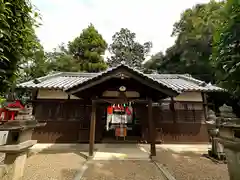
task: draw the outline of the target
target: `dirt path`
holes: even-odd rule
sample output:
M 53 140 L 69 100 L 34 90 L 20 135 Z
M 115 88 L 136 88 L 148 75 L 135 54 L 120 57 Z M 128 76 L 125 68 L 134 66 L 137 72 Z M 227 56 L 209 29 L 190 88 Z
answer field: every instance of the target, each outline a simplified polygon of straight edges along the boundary
M 160 172 L 157 168 L 152 162 L 148 161 L 140 160 L 141 161 L 127 160 L 116 160 L 102 161 L 98 161 L 94 160 L 96 161 L 90 161 L 92 162 L 88 165 L 88 169 L 85 172 L 81 180 L 164 180 Z

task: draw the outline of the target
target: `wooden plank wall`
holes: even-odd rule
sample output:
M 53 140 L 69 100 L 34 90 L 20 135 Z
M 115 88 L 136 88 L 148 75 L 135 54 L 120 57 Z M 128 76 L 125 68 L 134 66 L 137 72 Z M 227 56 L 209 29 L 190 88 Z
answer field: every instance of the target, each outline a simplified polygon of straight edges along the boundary
M 82 101 L 62 101 L 51 100 L 47 101 L 38 101 L 33 103 L 35 115 L 35 117 L 38 121 L 47 123 L 45 127 L 38 128 L 34 131 L 33 135 L 33 139 L 37 139 L 39 143 L 71 143 L 84 142 L 88 142 L 89 138 L 90 117 L 91 107 L 92 106 L 84 105 Z
M 176 116 L 175 114 L 176 122 L 174 122 L 174 117 L 173 112 L 168 109 L 163 110 L 159 107 L 153 107 L 153 118 L 155 122 L 156 132 L 156 142 L 161 143 L 204 143 L 209 141 L 209 139 L 207 131 L 207 127 L 205 123 L 204 110 L 175 110 Z M 142 134 L 143 140 L 148 141 L 148 125 L 146 120 L 147 116 L 147 107 L 143 106 L 139 106 L 136 110 L 137 116 L 141 117 L 142 129 Z
M 89 142 L 89 131 L 90 123 L 91 105 L 84 105 L 82 101 L 52 101 L 38 101 L 34 102 L 34 110 L 36 119 L 41 122 L 47 122 L 46 127 L 37 128 L 34 132 L 33 139 L 37 139 L 39 143 L 85 143 Z M 172 112 L 168 109 L 163 109 L 159 107 L 153 107 L 153 117 L 156 127 L 156 141 L 166 143 L 197 143 L 208 142 L 207 126 L 204 123 L 204 114 L 203 110 L 185 110 L 187 109 L 176 110 L 176 122 L 174 123 L 173 119 L 174 117 Z M 146 105 L 140 104 L 135 105 L 136 116 L 142 125 L 142 141 L 148 141 L 148 132 L 147 109 Z M 96 135 L 95 142 L 101 142 L 102 138 L 102 133 L 104 129 L 104 121 L 102 118 L 104 114 L 104 110 L 105 106 L 99 105 L 97 107 L 97 114 Z

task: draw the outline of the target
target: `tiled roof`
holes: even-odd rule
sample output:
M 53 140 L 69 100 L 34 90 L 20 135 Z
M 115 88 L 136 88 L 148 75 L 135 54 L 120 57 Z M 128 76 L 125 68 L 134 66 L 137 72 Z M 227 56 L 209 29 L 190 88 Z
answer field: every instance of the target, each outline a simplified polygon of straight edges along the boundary
M 39 78 L 36 80 L 29 81 L 18 85 L 19 88 L 40 88 L 57 89 L 61 89 L 66 90 L 74 87 L 88 81 L 93 80 L 110 72 L 118 68 L 119 66 L 112 68 L 100 73 L 92 73 L 70 72 L 63 72 L 57 73 Z M 224 89 L 218 87 L 193 78 L 189 75 L 175 74 L 145 74 L 137 70 L 131 68 L 127 66 L 123 65 L 125 67 L 152 81 L 155 81 L 162 85 L 172 89 L 178 92 L 189 91 L 215 92 L 220 91 L 224 91 Z
M 151 77 L 160 83 L 164 84 L 168 84 L 168 86 L 177 91 L 200 91 L 204 92 L 219 91 L 223 91 L 225 90 L 221 88 L 214 85 L 208 84 L 203 81 L 198 80 L 194 78 L 189 75 L 177 74 L 150 74 Z

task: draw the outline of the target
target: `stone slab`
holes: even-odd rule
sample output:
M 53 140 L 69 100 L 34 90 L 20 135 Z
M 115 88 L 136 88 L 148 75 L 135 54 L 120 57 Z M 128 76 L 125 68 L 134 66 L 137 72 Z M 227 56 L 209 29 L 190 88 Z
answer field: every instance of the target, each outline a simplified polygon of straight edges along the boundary
M 0 146 L 0 152 L 5 153 L 16 153 L 21 152 L 31 147 L 38 142 L 36 141 L 38 140 L 30 140 L 23 142 L 19 144 L 11 145 L 6 145 Z
M 44 126 L 47 124 L 45 123 L 36 123 L 38 124 L 23 125 L 14 126 L 10 125 L 11 124 L 5 125 L 5 124 L 0 126 L 0 131 L 17 131 L 22 130 L 20 131 L 27 129 L 31 129 Z
M 149 157 L 149 153 L 140 148 L 138 144 L 103 144 L 102 146 L 98 146 L 98 148 L 94 155 L 93 160 L 150 160 Z

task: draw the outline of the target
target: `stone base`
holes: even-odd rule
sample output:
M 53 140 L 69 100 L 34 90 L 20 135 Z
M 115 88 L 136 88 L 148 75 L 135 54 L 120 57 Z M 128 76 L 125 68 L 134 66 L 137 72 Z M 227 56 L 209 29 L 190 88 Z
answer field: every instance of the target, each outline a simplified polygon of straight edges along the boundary
M 225 155 L 224 150 L 224 149 L 223 145 L 219 142 L 218 138 L 214 137 L 213 139 L 212 137 L 212 149 L 210 154 L 209 154 L 210 156 L 215 158 L 219 160 L 224 160 Z

